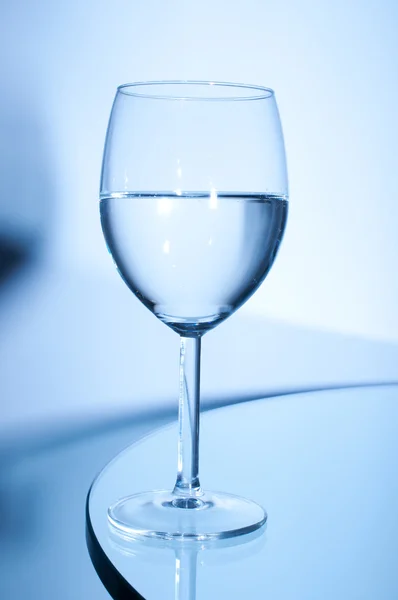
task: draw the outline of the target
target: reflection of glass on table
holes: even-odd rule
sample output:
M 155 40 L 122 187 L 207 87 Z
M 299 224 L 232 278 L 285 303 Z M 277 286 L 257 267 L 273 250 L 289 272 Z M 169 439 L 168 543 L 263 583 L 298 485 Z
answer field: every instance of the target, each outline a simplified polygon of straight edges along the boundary
M 128 537 L 124 538 L 109 526 L 109 543 L 115 551 L 130 557 L 155 564 L 163 561 L 167 563 L 165 555 L 168 551 L 175 554 L 175 600 L 196 600 L 197 578 L 197 572 L 198 566 L 202 568 L 209 564 L 216 565 L 224 564 L 228 565 L 260 551 L 265 541 L 265 526 L 246 535 L 233 538 L 225 538 L 221 540 L 198 542 L 192 541 L 183 543 L 173 540 L 168 541 L 145 538 L 132 539 Z

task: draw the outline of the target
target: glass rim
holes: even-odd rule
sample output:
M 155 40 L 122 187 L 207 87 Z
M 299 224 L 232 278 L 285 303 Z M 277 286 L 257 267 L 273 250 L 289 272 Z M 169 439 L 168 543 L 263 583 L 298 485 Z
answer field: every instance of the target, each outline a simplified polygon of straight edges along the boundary
M 160 80 L 156 81 L 144 81 L 120 84 L 117 88 L 117 92 L 129 96 L 140 98 L 164 100 L 209 101 L 248 101 L 268 99 L 274 97 L 275 93 L 272 88 L 257 85 L 238 83 L 214 81 L 190 80 Z M 166 90 L 166 86 L 174 87 L 181 86 L 196 86 L 201 89 L 205 86 L 221 88 L 231 90 L 236 92 L 220 96 L 186 94 L 164 93 L 158 93 L 158 91 L 151 93 L 151 89 L 146 90 L 152 86 Z M 141 92 L 140 88 L 145 88 Z M 239 89 L 240 94 L 236 93 Z

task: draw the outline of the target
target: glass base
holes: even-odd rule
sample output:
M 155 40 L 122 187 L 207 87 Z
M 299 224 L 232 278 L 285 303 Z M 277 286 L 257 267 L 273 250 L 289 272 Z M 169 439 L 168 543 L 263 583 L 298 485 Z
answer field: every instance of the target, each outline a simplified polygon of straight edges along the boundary
M 122 499 L 117 502 L 108 509 L 108 519 L 113 529 L 122 536 L 136 539 L 141 537 L 167 540 L 196 541 L 205 541 L 229 538 L 250 533 L 260 528 L 266 522 L 267 514 L 261 506 L 254 502 L 231 494 L 206 492 L 202 496 L 186 498 L 169 491 L 156 491 L 136 494 Z

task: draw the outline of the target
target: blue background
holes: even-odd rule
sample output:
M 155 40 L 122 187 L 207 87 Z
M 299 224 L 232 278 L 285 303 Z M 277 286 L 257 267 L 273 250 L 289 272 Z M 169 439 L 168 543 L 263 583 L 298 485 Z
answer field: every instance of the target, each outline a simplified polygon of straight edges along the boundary
M 391 1 L 254 1 L 239 4 L 206 0 L 196 4 L 176 0 L 139 2 L 130 0 L 62 2 L 17 0 L 3 4 L 0 31 L 0 240 L 6 251 L 0 281 L 0 364 L 1 398 L 0 435 L 6 451 L 34 439 L 52 439 L 70 428 L 83 427 L 128 414 L 150 420 L 175 410 L 178 378 L 178 337 L 160 323 L 134 298 L 117 275 L 104 247 L 98 212 L 99 173 L 106 126 L 116 86 L 122 82 L 155 79 L 211 79 L 261 84 L 275 88 L 284 129 L 289 169 L 291 202 L 288 229 L 276 264 L 263 286 L 241 311 L 203 339 L 203 396 L 205 406 L 289 390 L 359 382 L 398 380 L 397 254 L 398 92 L 398 4 Z

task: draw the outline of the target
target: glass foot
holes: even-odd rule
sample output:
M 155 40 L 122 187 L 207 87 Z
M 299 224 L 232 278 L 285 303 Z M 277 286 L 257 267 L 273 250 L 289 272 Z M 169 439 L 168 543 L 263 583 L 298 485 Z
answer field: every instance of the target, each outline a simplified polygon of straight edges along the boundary
M 136 539 L 142 537 L 169 540 L 182 540 L 203 541 L 227 538 L 247 534 L 260 528 L 266 522 L 267 516 L 263 508 L 254 502 L 231 494 L 206 492 L 201 497 L 184 498 L 168 491 L 157 491 L 136 494 L 122 499 L 117 502 L 108 509 L 108 518 L 111 525 L 119 534 Z

